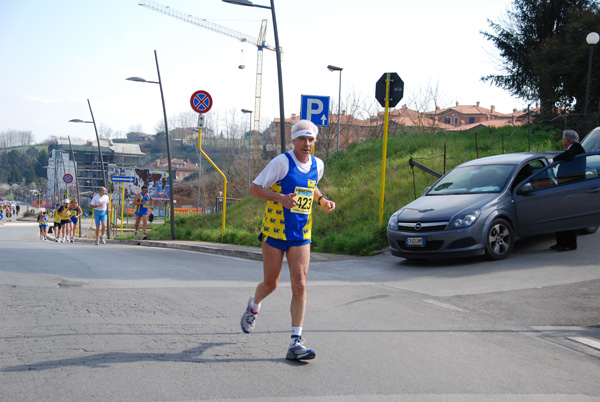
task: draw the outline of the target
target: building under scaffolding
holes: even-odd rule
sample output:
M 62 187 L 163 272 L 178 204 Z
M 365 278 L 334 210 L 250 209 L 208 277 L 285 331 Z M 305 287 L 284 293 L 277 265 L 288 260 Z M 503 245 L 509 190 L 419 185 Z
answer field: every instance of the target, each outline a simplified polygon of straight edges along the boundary
M 47 172 L 48 183 L 47 188 L 47 194 L 53 197 L 54 203 L 62 201 L 69 191 L 69 197 L 76 197 L 78 186 L 80 201 L 83 207 L 87 206 L 92 195 L 97 192 L 98 188 L 104 184 L 97 141 L 72 141 L 59 139 L 48 147 L 49 157 Z M 139 168 L 146 168 L 149 164 L 149 156 L 141 152 L 138 144 L 117 143 L 110 140 L 100 140 L 104 165 L 104 170 L 108 181 L 108 166 Z M 65 178 L 67 174 L 74 179 L 68 184 L 69 177 Z M 71 149 L 74 156 L 74 162 L 71 156 Z

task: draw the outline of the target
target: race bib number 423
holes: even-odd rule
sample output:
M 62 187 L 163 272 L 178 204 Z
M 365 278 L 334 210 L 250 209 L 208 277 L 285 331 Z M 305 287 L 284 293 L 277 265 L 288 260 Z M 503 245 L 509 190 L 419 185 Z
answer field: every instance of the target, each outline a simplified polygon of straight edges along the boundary
M 299 204 L 295 206 L 290 210 L 292 213 L 309 214 L 311 213 L 312 204 L 314 196 L 314 189 L 310 188 L 300 187 L 296 187 L 295 191 L 296 195 L 295 199 Z

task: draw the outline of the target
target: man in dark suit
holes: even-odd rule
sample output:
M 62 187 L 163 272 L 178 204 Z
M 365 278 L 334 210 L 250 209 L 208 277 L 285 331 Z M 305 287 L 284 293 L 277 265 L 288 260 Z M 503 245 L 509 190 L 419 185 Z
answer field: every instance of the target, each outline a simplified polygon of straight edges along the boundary
M 581 168 L 580 164 L 568 162 L 572 160 L 576 155 L 585 153 L 584 149 L 579 143 L 579 137 L 577 132 L 573 130 L 564 130 L 562 137 L 562 142 L 566 150 L 554 158 L 553 161 L 568 161 L 559 165 L 557 176 L 557 180 L 561 183 L 567 182 L 579 179 L 582 174 L 585 179 L 585 167 Z M 556 239 L 556 244 L 550 247 L 550 248 L 559 252 L 577 250 L 577 230 L 569 230 L 555 233 Z M 585 163 L 585 159 L 581 160 Z

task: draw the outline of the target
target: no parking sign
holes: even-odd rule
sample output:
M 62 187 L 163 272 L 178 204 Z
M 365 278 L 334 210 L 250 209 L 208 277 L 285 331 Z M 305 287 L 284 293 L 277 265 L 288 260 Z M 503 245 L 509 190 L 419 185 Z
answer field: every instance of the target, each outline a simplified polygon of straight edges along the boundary
M 63 181 L 67 184 L 69 184 L 73 182 L 73 176 L 70 174 L 65 174 L 63 177 Z
M 200 90 L 193 93 L 190 100 L 190 104 L 193 110 L 198 113 L 207 113 L 212 107 L 213 103 L 211 95 L 207 91 Z

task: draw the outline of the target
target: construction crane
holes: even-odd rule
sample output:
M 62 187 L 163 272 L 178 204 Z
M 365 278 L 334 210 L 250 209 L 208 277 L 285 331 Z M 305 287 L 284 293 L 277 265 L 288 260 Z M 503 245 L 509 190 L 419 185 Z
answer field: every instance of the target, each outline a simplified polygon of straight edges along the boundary
M 263 49 L 267 49 L 276 52 L 276 48 L 268 45 L 265 41 L 267 26 L 267 20 L 263 18 L 259 32 L 258 37 L 255 37 L 241 33 L 237 31 L 191 15 L 164 5 L 152 0 L 145 1 L 137 1 L 139 5 L 194 25 L 202 27 L 252 45 L 257 46 L 257 58 L 256 73 L 255 96 L 253 134 L 253 141 L 257 146 L 260 129 L 261 95 L 262 87 L 263 53 Z

